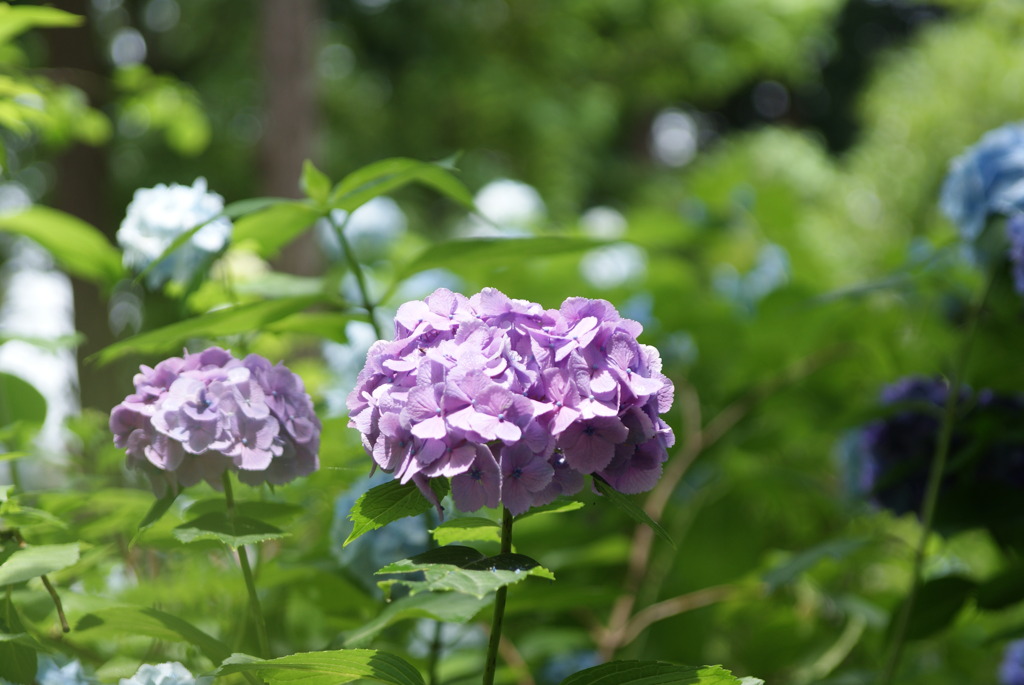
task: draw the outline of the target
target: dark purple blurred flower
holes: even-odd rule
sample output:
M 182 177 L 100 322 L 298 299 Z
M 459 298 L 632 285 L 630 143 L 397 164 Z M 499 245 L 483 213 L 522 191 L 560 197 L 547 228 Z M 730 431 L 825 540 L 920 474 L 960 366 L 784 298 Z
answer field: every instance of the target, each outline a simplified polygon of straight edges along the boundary
M 300 378 L 280 364 L 275 366 L 256 354 L 240 360 L 216 346 L 199 353 L 170 358 L 151 368 L 144 366 L 134 379 L 136 391 L 111 411 L 110 426 L 116 446 L 126 450 L 129 467 L 144 469 L 158 494 L 204 480 L 219 490 L 225 470 L 238 471 L 239 479 L 253 486 L 262 483 L 281 484 L 317 470 L 320 424 Z
M 395 340 L 375 343 L 347 401 L 351 426 L 357 428 L 377 465 L 404 481 L 412 480 L 426 493 L 424 478 L 451 476 L 454 502 L 463 512 L 502 504 L 516 514 L 583 488 L 583 474 L 596 473 L 627 493 L 653 488 L 673 440 L 671 428 L 658 416 L 671 408 L 672 384 L 662 373 L 658 350 L 636 342 L 642 326 L 623 317 L 607 301 L 570 298 L 557 310 L 544 310 L 539 304 L 510 298 L 491 287 L 469 298 L 440 288 L 423 301 L 405 303 L 397 311 Z
M 965 386 L 960 389 L 946 469 L 941 480 L 940 509 L 936 517 L 940 527 L 951 528 L 990 524 L 987 520 L 1007 489 L 1024 487 L 1024 439 L 1019 428 L 1024 411 L 1024 398 L 985 390 L 973 392 Z M 890 412 L 861 429 L 856 457 L 859 489 L 877 504 L 898 514 L 913 512 L 920 514 L 930 468 L 935 452 L 950 391 L 946 382 L 934 378 L 908 377 L 885 387 L 880 402 Z

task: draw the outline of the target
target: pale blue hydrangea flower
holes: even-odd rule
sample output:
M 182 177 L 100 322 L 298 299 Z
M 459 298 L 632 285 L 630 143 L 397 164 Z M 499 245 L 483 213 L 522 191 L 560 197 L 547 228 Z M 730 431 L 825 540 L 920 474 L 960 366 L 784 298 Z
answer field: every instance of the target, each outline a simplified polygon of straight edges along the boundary
M 136 190 L 117 234 L 117 240 L 123 251 L 123 260 L 126 267 L 139 272 L 160 256 L 178 236 L 205 222 L 210 221 L 194 234 L 188 243 L 182 246 L 149 273 L 146 280 L 151 287 L 158 287 L 169 280 L 187 281 L 201 262 L 210 255 L 222 249 L 230 236 L 232 224 L 226 217 L 214 218 L 224 210 L 224 200 L 219 194 L 208 191 L 206 179 L 198 177 L 192 186 L 159 184 L 155 187 Z
M 97 681 L 94 677 L 88 675 L 80 662 L 76 660 L 71 661 L 63 665 L 57 663 L 52 657 L 40 653 L 37 660 L 37 670 L 35 681 L 39 685 L 96 685 Z M 0 685 L 13 685 L 8 681 L 0 677 Z
M 988 132 L 978 142 L 952 161 L 941 192 L 940 208 L 956 225 L 965 240 L 973 242 L 981 236 L 989 215 L 1008 215 L 1024 210 L 1024 123 L 1012 123 Z
M 752 310 L 758 302 L 786 284 L 789 280 L 790 266 L 788 254 L 784 248 L 776 244 L 769 243 L 759 251 L 755 264 L 748 272 L 741 274 L 729 264 L 721 265 L 714 275 L 713 284 L 716 291 L 748 310 Z
M 203 685 L 212 681 L 212 678 L 197 678 L 179 662 L 168 662 L 154 665 L 145 664 L 140 667 L 134 676 L 128 679 L 121 679 L 118 685 Z

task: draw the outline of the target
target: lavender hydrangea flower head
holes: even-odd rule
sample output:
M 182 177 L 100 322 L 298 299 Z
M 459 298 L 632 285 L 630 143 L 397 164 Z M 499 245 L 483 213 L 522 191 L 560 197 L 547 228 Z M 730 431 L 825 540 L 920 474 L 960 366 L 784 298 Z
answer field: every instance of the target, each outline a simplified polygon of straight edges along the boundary
M 989 215 L 1010 215 L 1024 210 L 1024 123 L 1012 123 L 988 132 L 977 143 L 953 160 L 941 191 L 940 208 L 956 224 L 964 240 L 972 242 L 980 238 Z
M 119 685 L 197 685 L 212 682 L 212 678 L 196 678 L 185 666 L 178 662 L 170 662 L 153 665 L 143 664 L 131 678 L 119 680 Z
M 569 297 L 558 310 L 546 310 L 537 303 L 512 299 L 490 287 L 468 298 L 445 289 L 399 307 L 395 320 L 395 339 L 375 342 L 347 402 L 351 426 L 357 428 L 376 465 L 405 482 L 414 481 L 428 498 L 434 498 L 426 482 L 433 477 L 451 477 L 455 505 L 464 512 L 503 504 L 513 515 L 581 490 L 585 474 L 596 474 L 624 493 L 644 492 L 655 485 L 675 436 L 660 416 L 672 406 L 673 384 L 662 373 L 658 350 L 637 342 L 641 324 L 621 317 L 608 301 Z
M 146 471 L 159 495 L 168 487 L 191 486 L 203 480 L 218 489 L 225 470 L 237 471 L 240 480 L 253 486 L 261 483 L 282 484 L 317 470 L 320 424 L 300 378 L 282 365 L 272 365 L 260 355 L 249 355 L 240 361 L 222 348 L 212 347 L 202 352 L 166 359 L 152 368 L 144 366 L 134 379 L 135 391 L 111 411 L 110 425 L 115 445 L 127 451 L 128 466 Z
M 136 190 L 117 233 L 117 240 L 123 251 L 124 266 L 139 272 L 156 259 L 182 234 L 204 222 L 210 221 L 195 233 L 187 244 L 183 245 L 147 275 L 147 283 L 152 287 L 158 287 L 169 280 L 186 281 L 205 257 L 222 249 L 230 236 L 233 224 L 225 217 L 215 218 L 224 208 L 223 198 L 218 194 L 208 191 L 205 178 L 198 178 L 192 186 L 159 184 L 155 187 Z

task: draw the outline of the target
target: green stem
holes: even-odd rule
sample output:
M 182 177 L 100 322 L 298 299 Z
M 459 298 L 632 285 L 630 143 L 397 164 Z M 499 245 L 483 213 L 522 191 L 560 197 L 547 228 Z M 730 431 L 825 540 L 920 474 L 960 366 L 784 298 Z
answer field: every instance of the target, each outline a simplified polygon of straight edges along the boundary
M 259 656 L 263 658 L 269 658 L 270 654 L 269 643 L 266 625 L 256 590 L 254 578 L 245 546 L 241 545 L 237 549 L 238 556 L 248 594 L 251 612 L 255 623 L 260 652 Z M 225 471 L 223 481 L 228 520 L 234 522 L 235 508 L 231 481 L 229 472 Z
M 500 641 L 507 595 L 507 586 L 503 586 L 496 591 L 494 612 L 488 645 L 483 678 L 483 685 L 493 685 L 495 676 L 498 650 Z M 503 506 L 503 515 L 501 535 L 501 554 L 510 554 L 512 549 L 512 535 L 513 515 Z
M 340 225 L 329 212 L 327 218 L 335 232 L 341 245 L 346 260 L 350 269 L 355 276 L 362 300 L 363 307 L 366 309 L 369 320 L 374 330 L 377 339 L 383 339 L 383 335 L 375 314 L 376 306 L 371 300 L 364 272 L 355 256 L 344 230 L 352 213 L 347 214 L 345 220 Z
M 994 268 L 987 278 L 980 297 L 970 312 L 962 341 L 949 378 L 949 387 L 938 440 L 929 471 L 921 514 L 921 534 L 915 550 L 912 571 L 912 583 L 906 599 L 897 615 L 892 637 L 880 684 L 889 685 L 893 682 L 904 651 L 910 619 L 922 582 L 922 575 L 926 554 L 927 542 L 933 531 L 934 518 L 943 476 L 948 458 L 961 388 L 964 380 L 980 317 L 992 288 L 995 272 Z

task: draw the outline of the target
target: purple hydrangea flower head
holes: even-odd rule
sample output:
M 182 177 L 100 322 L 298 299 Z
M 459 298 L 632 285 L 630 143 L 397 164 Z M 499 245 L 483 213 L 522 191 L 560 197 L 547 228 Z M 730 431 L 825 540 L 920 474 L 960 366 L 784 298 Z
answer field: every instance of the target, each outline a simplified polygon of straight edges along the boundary
M 109 424 L 116 446 L 126 450 L 128 466 L 144 470 L 158 493 L 204 481 L 219 489 L 224 471 L 237 471 L 240 480 L 253 486 L 261 483 L 282 484 L 318 469 L 319 434 L 321 426 L 300 378 L 282 365 L 274 365 L 256 354 L 240 360 L 221 348 L 213 347 L 198 353 L 170 358 L 152 368 L 144 366 L 134 379 L 135 392 L 112 410 Z
M 1024 638 L 1010 642 L 1007 646 L 1004 652 L 1004 656 L 999 669 L 999 681 L 1001 685 L 1024 685 Z
M 953 160 L 941 191 L 940 208 L 956 224 L 965 240 L 973 242 L 979 238 L 990 214 L 1007 215 L 1024 210 L 1024 123 L 1012 123 L 988 132 L 977 143 Z
M 429 478 L 451 477 L 454 502 L 463 512 L 503 504 L 515 515 L 582 489 L 585 474 L 598 474 L 625 492 L 642 492 L 654 486 L 673 440 L 672 431 L 659 415 L 672 407 L 672 384 L 662 373 L 658 351 L 637 341 L 642 325 L 623 317 L 606 301 L 571 297 L 558 309 L 547 310 L 537 303 L 510 298 L 496 289 L 487 288 L 468 298 L 441 288 L 423 300 L 402 304 L 395 317 L 395 339 L 375 343 L 347 401 L 351 426 L 361 431 L 363 444 L 378 466 L 405 482 L 412 481 L 427 495 Z

